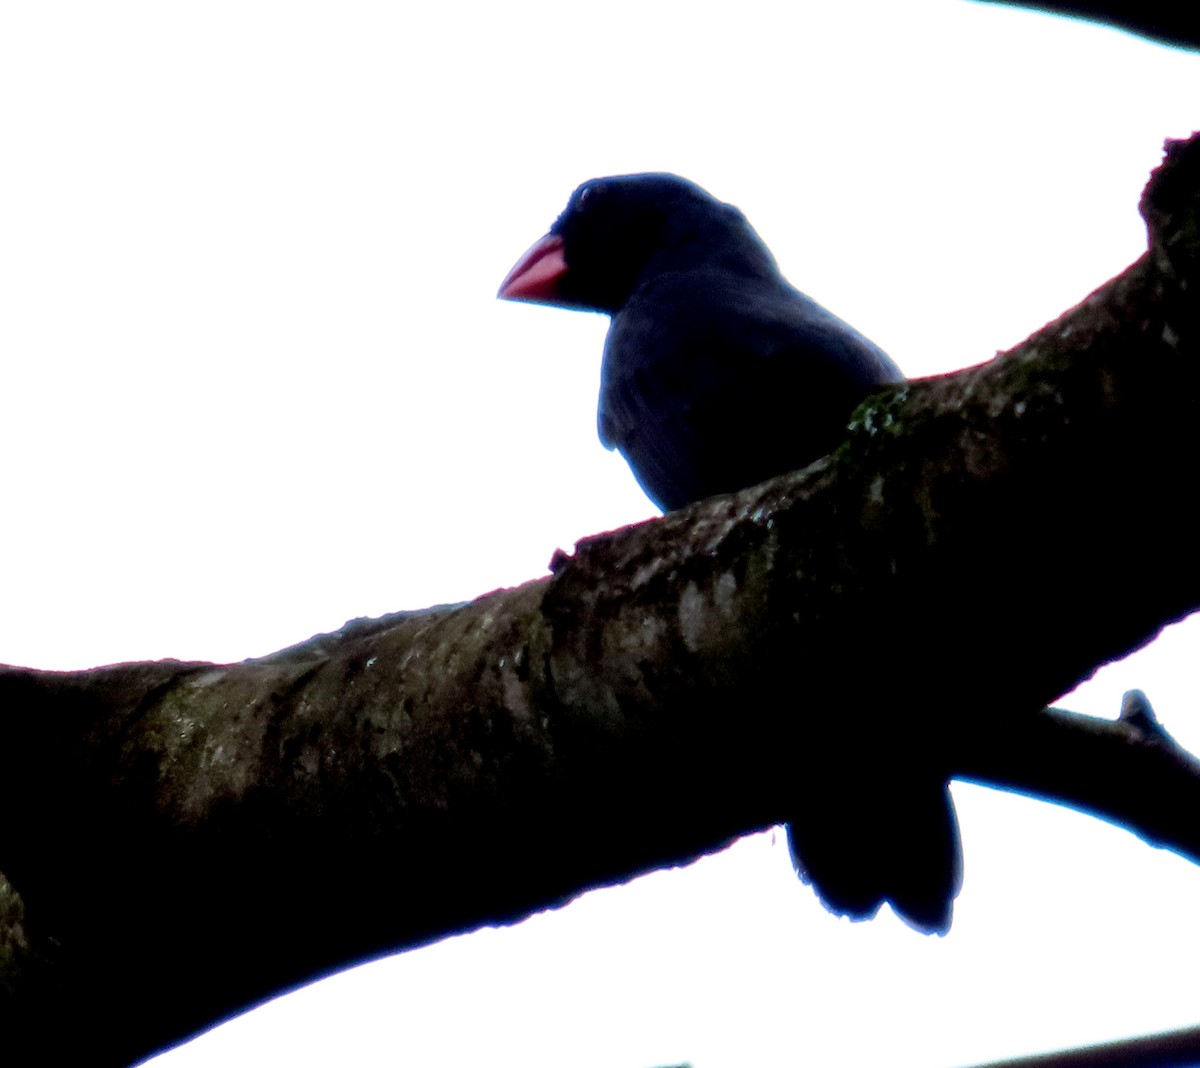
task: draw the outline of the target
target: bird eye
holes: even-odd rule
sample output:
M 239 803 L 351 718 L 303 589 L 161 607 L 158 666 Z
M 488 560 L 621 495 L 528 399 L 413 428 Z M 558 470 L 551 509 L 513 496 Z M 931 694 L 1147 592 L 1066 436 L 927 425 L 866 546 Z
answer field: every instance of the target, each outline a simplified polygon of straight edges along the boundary
M 586 209 L 591 210 L 604 191 L 605 187 L 601 182 L 590 182 L 581 187 L 576 195 L 574 206 L 576 210 Z

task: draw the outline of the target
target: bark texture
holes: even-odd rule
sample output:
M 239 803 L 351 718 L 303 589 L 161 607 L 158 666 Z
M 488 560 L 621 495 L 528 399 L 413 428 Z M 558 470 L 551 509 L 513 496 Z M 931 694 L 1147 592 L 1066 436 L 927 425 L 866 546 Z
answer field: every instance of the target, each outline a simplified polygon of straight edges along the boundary
M 1175 144 L 1146 197 L 1152 247 L 1143 259 L 1013 351 L 973 370 L 907 385 L 864 405 L 838 453 L 793 476 L 581 543 L 547 578 L 459 605 L 357 622 L 266 658 L 228 666 L 160 661 L 69 674 L 0 668 L 0 892 L 0 1021 L 8 1050 L 35 1050 L 37 1062 L 128 1063 L 327 970 L 485 923 L 508 921 L 655 866 L 679 863 L 794 813 L 795 782 L 906 762 L 1063 798 L 1200 858 L 1192 813 L 1200 801 L 1194 764 L 1136 716 L 1115 727 L 1041 711 L 1058 694 L 1200 605 L 1200 567 L 1191 490 L 1200 461 L 1200 314 L 1196 308 L 1200 141 Z M 1081 774 L 1075 765 L 1174 767 L 1178 791 L 1126 807 L 1107 773 Z

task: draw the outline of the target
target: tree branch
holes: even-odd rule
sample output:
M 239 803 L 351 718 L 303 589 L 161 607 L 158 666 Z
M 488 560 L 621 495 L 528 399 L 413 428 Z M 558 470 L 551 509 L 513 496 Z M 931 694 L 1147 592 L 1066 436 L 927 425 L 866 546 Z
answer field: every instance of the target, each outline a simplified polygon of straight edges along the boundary
M 1200 763 L 1178 745 L 1156 721 L 1143 695 L 1134 690 L 1126 696 L 1120 720 L 1108 721 L 1051 708 L 1036 715 L 1002 722 L 980 723 L 964 738 L 955 767 L 955 777 L 1052 800 L 1125 827 L 1155 847 L 1168 848 L 1200 864 L 1200 823 L 1192 815 L 1200 809 Z
M 1166 0 L 1141 0 L 1135 3 L 1128 0 L 980 0 L 984 2 L 1031 8 L 1054 14 L 1109 24 L 1124 30 L 1162 43 L 1189 49 L 1200 49 L 1200 34 L 1197 30 L 1195 19 L 1188 15 L 1186 6 Z
M 978 1068 L 1190 1068 L 1200 1060 L 1200 1028 L 1191 1028 L 1177 1031 L 1133 1038 L 1115 1042 L 1044 1054 L 989 1063 Z
M 844 447 L 801 473 L 585 542 L 554 562 L 554 576 L 463 605 L 358 622 L 267 658 L 230 666 L 162 662 L 71 673 L 0 669 L 0 864 L 13 889 L 0 895 L 0 1022 L 11 1045 L 33 1040 L 45 1062 L 86 1049 L 89 1064 L 126 1063 L 330 969 L 487 922 L 506 921 L 653 867 L 678 863 L 789 816 L 797 780 L 847 775 L 886 756 L 1082 804 L 1196 857 L 1195 834 L 1178 815 L 1195 811 L 1195 769 L 1155 743 L 1118 755 L 1125 742 L 1093 723 L 1038 710 L 1108 660 L 1130 651 L 1200 604 L 1191 501 L 1174 488 L 1193 481 L 1200 458 L 1200 349 L 1195 304 L 1198 141 L 1176 146 L 1147 198 L 1151 253 L 1017 349 L 961 374 L 912 383 L 861 408 Z M 1174 812 L 1145 795 L 1126 802 L 1087 761 L 1126 777 L 1157 776 L 1175 759 L 1179 796 Z

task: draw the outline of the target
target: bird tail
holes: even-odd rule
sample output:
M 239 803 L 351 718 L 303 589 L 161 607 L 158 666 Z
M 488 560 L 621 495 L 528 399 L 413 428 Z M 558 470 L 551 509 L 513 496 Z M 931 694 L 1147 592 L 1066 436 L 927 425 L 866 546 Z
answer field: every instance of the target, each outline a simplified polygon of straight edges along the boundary
M 952 922 L 953 904 L 961 886 L 961 856 L 957 819 L 947 784 L 932 778 L 905 776 L 890 782 L 873 775 L 871 782 L 822 783 L 818 793 L 800 800 L 799 815 L 788 822 L 788 837 L 794 865 L 802 881 L 812 886 L 823 904 L 832 912 L 856 920 L 871 919 L 886 900 L 907 925 L 923 933 L 946 934 Z

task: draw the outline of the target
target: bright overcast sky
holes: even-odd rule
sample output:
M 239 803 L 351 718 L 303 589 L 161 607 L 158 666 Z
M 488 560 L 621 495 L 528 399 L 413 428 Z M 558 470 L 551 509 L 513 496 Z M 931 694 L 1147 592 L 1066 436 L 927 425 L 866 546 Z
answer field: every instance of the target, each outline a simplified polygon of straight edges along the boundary
M 1200 126 L 1200 58 L 1101 28 L 955 0 L 669 2 L 409 4 L 391 2 L 15 3 L 0 5 L 0 342 L 5 380 L 0 435 L 6 510 L 0 590 L 0 661 L 57 669 L 163 657 L 229 661 L 266 653 L 353 618 L 462 599 L 542 574 L 554 548 L 654 513 L 620 460 L 598 446 L 594 418 L 603 318 L 495 301 L 497 283 L 584 178 L 636 170 L 676 170 L 743 208 L 794 283 L 877 341 L 913 376 L 953 371 L 1013 345 L 1125 267 L 1145 248 L 1136 202 L 1164 141 Z M 566 909 L 378 962 L 270 1004 L 154 1062 L 162 1068 L 323 1064 L 636 1068 L 687 1060 L 697 1068 L 776 1064 L 947 1066 L 1195 1023 L 1200 1017 L 1200 870 L 1095 820 L 1014 796 L 956 785 L 967 879 L 948 938 L 921 938 L 889 916 L 858 926 L 830 917 L 792 875 L 782 834 L 764 833 L 692 866 L 586 896 Z M 1079 711 L 1114 716 L 1123 688 L 1140 685 L 1181 742 L 1200 751 L 1199 627 L 1185 624 L 1062 703 Z

